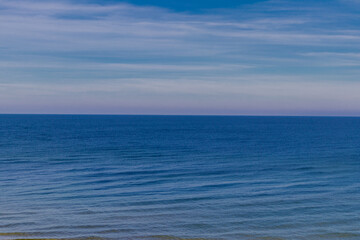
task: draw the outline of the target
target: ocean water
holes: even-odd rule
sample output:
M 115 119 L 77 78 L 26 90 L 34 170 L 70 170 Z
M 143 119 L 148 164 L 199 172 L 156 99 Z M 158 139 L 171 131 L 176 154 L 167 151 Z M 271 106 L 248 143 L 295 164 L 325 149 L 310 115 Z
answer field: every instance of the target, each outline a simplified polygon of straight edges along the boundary
M 0 115 L 0 239 L 106 239 L 147 240 L 214 239 L 265 240 L 303 240 L 360 239 L 360 118 L 272 117 L 150 116 L 87 116 L 65 115 Z

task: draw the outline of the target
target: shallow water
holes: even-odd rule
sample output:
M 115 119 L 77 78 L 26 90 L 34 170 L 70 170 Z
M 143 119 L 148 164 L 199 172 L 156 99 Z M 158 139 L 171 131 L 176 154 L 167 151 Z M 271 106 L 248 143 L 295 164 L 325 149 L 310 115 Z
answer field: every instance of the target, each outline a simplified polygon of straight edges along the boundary
M 277 240 L 360 239 L 360 118 L 264 117 L 191 117 L 169 116 L 89 116 L 61 115 L 0 115 L 0 239 L 103 239 L 154 240 L 211 239 Z

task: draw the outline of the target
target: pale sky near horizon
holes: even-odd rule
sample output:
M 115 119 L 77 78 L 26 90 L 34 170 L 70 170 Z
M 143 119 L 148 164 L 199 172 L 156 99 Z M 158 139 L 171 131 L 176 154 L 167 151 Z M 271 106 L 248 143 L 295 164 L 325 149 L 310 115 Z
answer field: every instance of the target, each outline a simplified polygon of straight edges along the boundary
M 0 113 L 152 114 L 269 115 L 331 115 L 360 116 L 360 0 L 285 1 L 281 0 L 257 1 L 224 0 L 220 1 L 210 0 L 177 1 L 173 0 L 131 0 L 127 1 L 105 0 L 0 0 Z

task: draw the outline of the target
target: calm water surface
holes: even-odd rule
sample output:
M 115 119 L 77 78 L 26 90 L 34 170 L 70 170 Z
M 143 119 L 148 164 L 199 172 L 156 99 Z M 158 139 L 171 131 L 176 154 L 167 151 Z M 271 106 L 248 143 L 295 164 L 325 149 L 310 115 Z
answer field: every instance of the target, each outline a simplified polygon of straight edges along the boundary
M 262 117 L 197 117 L 163 116 L 112 116 L 0 115 L 0 239 L 31 239 L 60 238 L 140 240 L 178 239 L 301 240 L 360 239 L 360 118 Z

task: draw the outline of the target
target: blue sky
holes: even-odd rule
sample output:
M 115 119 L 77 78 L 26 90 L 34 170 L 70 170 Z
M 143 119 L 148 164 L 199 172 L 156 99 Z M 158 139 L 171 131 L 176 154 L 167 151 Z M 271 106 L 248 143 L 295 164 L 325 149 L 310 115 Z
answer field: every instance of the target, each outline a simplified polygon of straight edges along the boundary
M 130 0 L 126 1 L 104 0 L 53 1 L 29 0 L 0 0 L 0 113 L 161 114 L 299 115 L 360 115 L 360 0 L 296 1 L 236 1 L 230 0 L 214 1 Z

